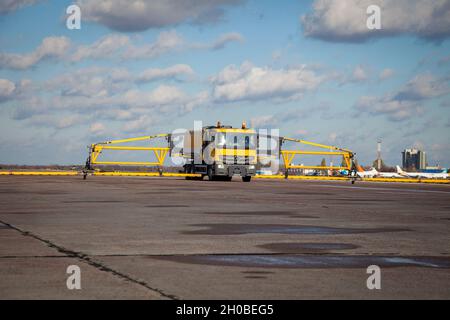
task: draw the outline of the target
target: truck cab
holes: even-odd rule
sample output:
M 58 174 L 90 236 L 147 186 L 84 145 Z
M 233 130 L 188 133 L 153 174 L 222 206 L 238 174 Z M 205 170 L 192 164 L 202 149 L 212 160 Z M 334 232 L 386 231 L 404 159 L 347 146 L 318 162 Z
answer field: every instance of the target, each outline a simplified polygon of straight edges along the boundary
M 230 181 L 234 175 L 241 176 L 244 182 L 250 182 L 252 176 L 256 175 L 257 153 L 257 135 L 255 129 L 248 129 L 244 122 L 241 128 L 234 128 L 230 126 L 224 126 L 219 123 L 215 126 L 208 126 L 202 128 L 201 132 L 190 131 L 185 135 L 184 142 L 183 155 L 187 160 L 184 166 L 185 173 L 197 173 L 203 176 L 208 176 L 209 180 L 225 180 Z

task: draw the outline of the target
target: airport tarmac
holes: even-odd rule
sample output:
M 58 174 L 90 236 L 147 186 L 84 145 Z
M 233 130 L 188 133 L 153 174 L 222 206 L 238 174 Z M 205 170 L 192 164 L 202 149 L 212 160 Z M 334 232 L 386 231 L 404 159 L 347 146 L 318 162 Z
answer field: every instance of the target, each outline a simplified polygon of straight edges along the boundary
M 436 185 L 382 183 L 321 181 L 265 180 L 259 179 L 245 184 L 237 178 L 231 182 L 188 181 L 181 178 L 123 177 L 89 177 L 85 181 L 79 176 L 0 176 L 0 299 L 328 299 L 332 298 L 381 299 L 450 298 L 450 185 Z M 368 265 L 378 265 L 381 269 L 381 290 L 369 290 L 366 286 Z M 81 290 L 69 290 L 66 285 L 68 265 L 79 265 L 81 272 Z

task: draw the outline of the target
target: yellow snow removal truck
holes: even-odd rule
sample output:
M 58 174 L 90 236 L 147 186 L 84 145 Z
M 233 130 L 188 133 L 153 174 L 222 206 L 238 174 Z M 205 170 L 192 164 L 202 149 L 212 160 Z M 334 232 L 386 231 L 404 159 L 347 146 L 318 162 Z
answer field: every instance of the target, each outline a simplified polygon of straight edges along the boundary
M 226 180 L 230 181 L 234 175 L 241 176 L 244 182 L 250 182 L 252 176 L 256 175 L 257 153 L 257 135 L 255 130 L 246 128 L 245 122 L 240 129 L 229 126 L 223 126 L 220 122 L 215 126 L 207 126 L 198 131 L 192 130 L 185 133 L 183 147 L 180 153 L 186 160 L 184 167 L 185 173 L 200 174 L 203 176 L 208 176 L 209 180 Z
M 257 174 L 257 169 L 269 165 L 276 164 L 275 174 L 284 168 L 284 175 L 287 179 L 292 170 L 298 171 L 311 170 L 326 172 L 330 175 L 334 172 L 351 177 L 353 184 L 356 176 L 356 169 L 354 159 L 355 154 L 350 150 L 303 140 L 277 136 L 279 132 L 267 134 L 267 130 L 258 130 L 247 128 L 245 122 L 238 128 L 223 125 L 219 122 L 214 126 L 194 126 L 194 130 L 178 129 L 170 134 L 161 134 L 95 143 L 88 146 L 89 152 L 84 171 L 84 177 L 98 169 L 93 167 L 100 166 L 118 166 L 157 167 L 160 176 L 183 176 L 187 179 L 202 179 L 206 176 L 211 180 L 225 180 L 230 181 L 234 175 L 241 176 L 244 182 L 248 182 Z M 126 151 L 134 154 L 134 151 L 145 151 L 146 161 L 127 161 L 101 160 L 100 156 L 105 150 L 112 151 Z M 300 159 L 311 156 L 325 156 L 330 157 L 330 165 L 306 165 L 299 163 Z M 163 173 L 165 159 L 168 154 L 172 157 L 172 162 L 177 166 L 183 166 L 185 172 L 175 173 Z M 132 142 L 141 142 L 143 141 L 153 141 L 152 145 L 122 145 Z M 333 165 L 333 157 L 341 157 L 340 166 Z M 148 153 L 153 154 L 153 161 L 147 159 Z M 157 140 L 162 138 L 166 140 L 162 146 Z M 286 143 L 290 144 L 290 149 L 284 149 Z M 283 161 L 282 166 L 278 167 L 279 160 Z M 295 147 L 302 145 L 300 149 Z

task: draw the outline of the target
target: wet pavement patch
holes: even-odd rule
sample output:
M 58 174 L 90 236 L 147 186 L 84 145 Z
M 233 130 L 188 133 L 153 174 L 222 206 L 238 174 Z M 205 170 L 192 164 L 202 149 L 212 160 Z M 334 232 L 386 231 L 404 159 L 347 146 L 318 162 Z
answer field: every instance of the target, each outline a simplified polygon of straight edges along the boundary
M 281 216 L 295 218 L 316 219 L 317 217 L 309 215 L 303 215 L 294 213 L 296 212 L 288 211 L 231 211 L 227 212 L 219 211 L 208 211 L 203 213 L 210 215 L 236 216 Z
M 438 268 L 450 269 L 450 257 L 444 257 L 404 256 L 377 256 L 363 255 L 359 256 L 353 255 L 292 255 L 237 254 L 235 255 L 207 255 L 185 256 L 177 256 L 151 257 L 153 258 L 182 263 L 221 266 L 250 267 L 263 268 L 300 268 L 313 269 L 336 268 L 366 268 L 371 265 L 376 265 L 382 268 L 395 267 L 415 267 Z
M 391 228 L 343 228 L 320 226 L 290 225 L 272 224 L 197 224 L 191 226 L 198 227 L 203 227 L 208 229 L 189 231 L 184 231 L 183 234 L 200 235 L 229 235 L 252 234 L 258 233 L 291 234 L 352 234 L 375 233 L 389 232 L 410 231 L 409 229 Z
M 270 244 L 259 245 L 258 247 L 266 249 L 274 252 L 285 253 L 322 253 L 335 250 L 350 250 L 360 247 L 352 244 L 340 243 L 268 243 Z

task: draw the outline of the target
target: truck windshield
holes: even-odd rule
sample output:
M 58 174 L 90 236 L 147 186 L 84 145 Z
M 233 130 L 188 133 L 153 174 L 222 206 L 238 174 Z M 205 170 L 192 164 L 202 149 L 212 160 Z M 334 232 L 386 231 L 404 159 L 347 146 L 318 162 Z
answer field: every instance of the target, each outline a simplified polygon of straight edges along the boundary
M 255 149 L 256 143 L 256 135 L 251 133 L 217 133 L 215 141 L 216 142 L 216 146 L 224 148 L 233 148 L 244 149 L 246 148 L 251 149 Z

